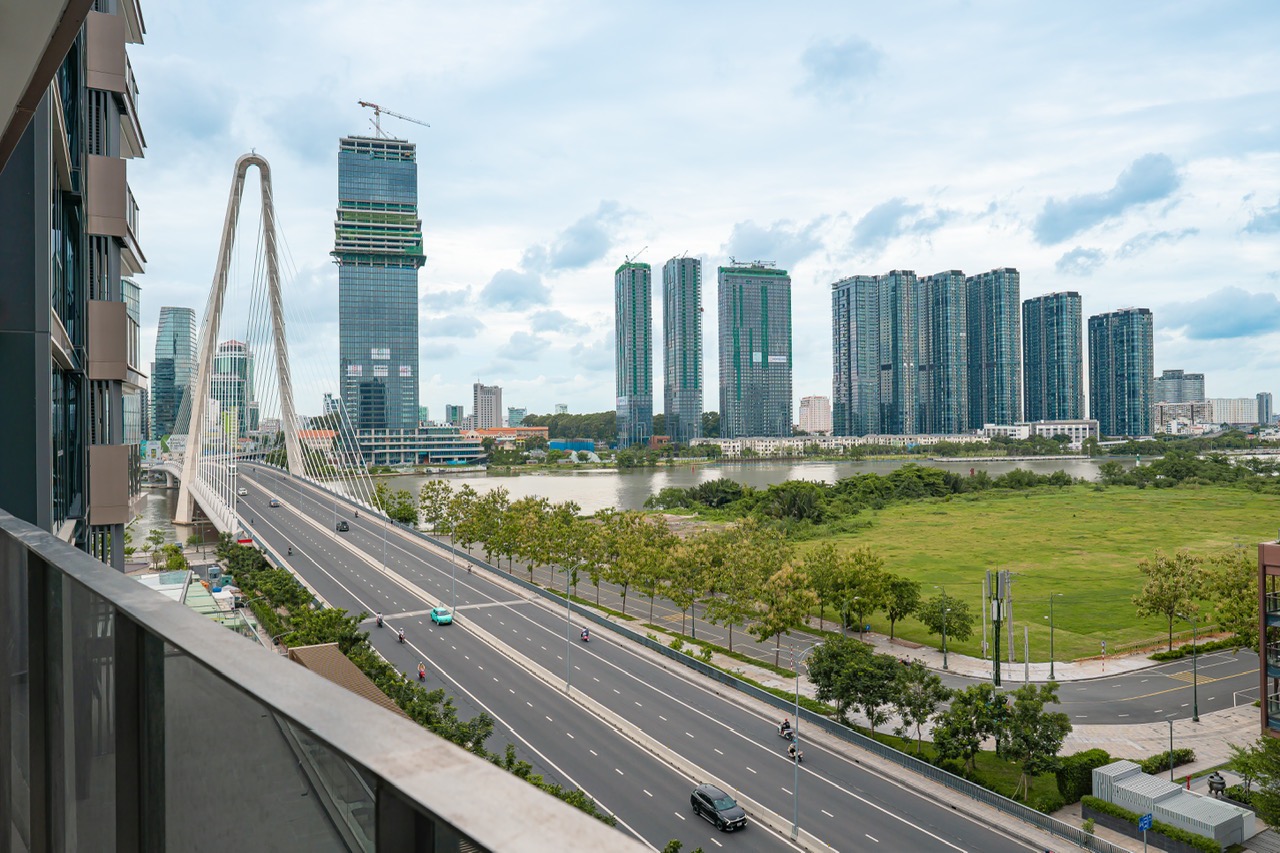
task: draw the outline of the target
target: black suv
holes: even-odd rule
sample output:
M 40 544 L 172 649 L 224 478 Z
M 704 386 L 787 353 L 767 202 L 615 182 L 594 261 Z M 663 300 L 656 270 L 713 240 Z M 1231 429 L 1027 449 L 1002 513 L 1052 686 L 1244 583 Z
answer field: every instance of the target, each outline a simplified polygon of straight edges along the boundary
M 339 532 L 347 532 L 350 528 L 348 522 L 345 520 L 339 520 L 336 525 L 336 530 Z
M 745 812 L 732 797 L 716 786 L 704 783 L 699 785 L 691 795 L 691 802 L 694 813 L 707 819 L 721 831 L 730 831 L 746 827 L 746 817 Z

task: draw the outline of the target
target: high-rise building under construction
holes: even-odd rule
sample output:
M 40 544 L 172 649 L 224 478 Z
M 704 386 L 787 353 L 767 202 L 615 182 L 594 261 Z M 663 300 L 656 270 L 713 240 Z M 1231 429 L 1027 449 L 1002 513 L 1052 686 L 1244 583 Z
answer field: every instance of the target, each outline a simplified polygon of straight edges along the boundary
M 364 137 L 341 138 L 338 163 L 338 202 L 333 256 L 339 266 L 339 356 L 343 406 L 356 429 L 417 429 L 419 393 L 418 326 L 418 271 L 424 263 L 422 230 L 417 208 L 416 145 L 405 140 Z

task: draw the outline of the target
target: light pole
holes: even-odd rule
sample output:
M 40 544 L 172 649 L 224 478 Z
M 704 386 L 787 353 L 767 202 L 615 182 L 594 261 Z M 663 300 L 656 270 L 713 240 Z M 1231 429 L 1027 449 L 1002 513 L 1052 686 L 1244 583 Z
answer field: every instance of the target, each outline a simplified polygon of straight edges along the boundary
M 793 758 L 794 773 L 793 786 L 793 828 L 792 839 L 798 838 L 799 832 L 798 789 L 800 750 L 799 680 L 800 666 L 806 658 L 823 644 L 817 643 L 797 655 L 796 647 L 792 645 L 792 659 L 795 676 L 795 725 L 793 731 L 795 754 Z
M 1174 776 L 1173 772 L 1174 764 L 1174 732 L 1173 720 L 1169 719 L 1170 743 L 1169 750 L 1170 782 L 1174 781 Z
M 1049 604 L 1050 612 L 1048 617 L 1050 628 L 1050 666 L 1049 681 L 1055 681 L 1054 666 L 1054 621 L 1053 614 L 1054 598 L 1062 596 L 1060 593 L 1049 595 Z
M 943 611 L 942 616 L 942 643 L 943 665 L 944 671 L 948 670 L 947 627 L 949 608 L 947 605 L 947 597 L 944 586 L 939 585 L 934 586 L 941 590 Z
M 571 693 L 571 669 L 570 656 L 572 645 L 572 617 L 570 591 L 571 593 L 571 570 L 566 568 L 566 653 L 565 657 L 566 665 L 566 694 Z
M 1197 661 L 1198 657 L 1197 650 L 1197 621 L 1194 613 L 1189 616 L 1179 613 L 1178 617 L 1191 623 L 1193 632 L 1192 663 L 1193 661 L 1193 708 L 1192 721 L 1199 723 L 1198 708 L 1198 668 Z

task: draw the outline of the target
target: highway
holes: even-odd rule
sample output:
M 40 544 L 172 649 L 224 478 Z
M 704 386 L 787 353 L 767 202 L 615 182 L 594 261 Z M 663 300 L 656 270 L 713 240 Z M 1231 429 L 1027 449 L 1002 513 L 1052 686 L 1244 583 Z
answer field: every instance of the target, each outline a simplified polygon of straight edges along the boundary
M 250 492 L 241 509 L 257 535 L 279 554 L 293 547 L 289 565 L 331 605 L 384 614 L 389 631 L 371 630 L 374 644 L 399 668 L 411 672 L 422 659 L 429 673 L 428 686 L 445 686 L 465 715 L 484 709 L 497 721 L 496 741 L 506 736 L 547 777 L 580 787 L 618 817 L 621 825 L 657 849 L 677 837 L 689 848 L 782 849 L 790 845 L 755 821 L 748 831 L 725 836 L 693 817 L 687 800 L 695 777 L 715 776 L 733 791 L 790 821 L 793 803 L 793 766 L 773 728 L 775 712 L 723 697 L 690 674 L 674 672 L 600 630 L 588 645 L 577 640 L 578 626 L 566 626 L 564 615 L 490 580 L 481 569 L 469 575 L 415 539 L 341 506 L 337 509 L 352 529 L 335 533 L 333 503 L 272 469 L 256 469 L 238 478 Z M 848 755 L 807 740 L 800 778 L 800 826 L 836 850 L 911 850 L 1022 851 L 1030 848 L 912 790 L 915 779 L 887 780 L 855 763 Z M 426 613 L 436 603 L 452 604 L 456 572 L 457 624 L 434 627 Z M 565 669 L 571 673 L 572 687 L 603 708 L 603 716 L 626 721 L 619 727 L 564 695 Z M 634 741 L 646 739 L 681 756 L 682 770 L 676 770 Z M 533 676 L 517 655 L 550 673 L 552 684 Z M 396 644 L 392 629 L 404 627 L 409 646 Z M 283 507 L 267 507 L 271 496 L 279 497 Z M 380 571 L 384 547 L 388 573 Z

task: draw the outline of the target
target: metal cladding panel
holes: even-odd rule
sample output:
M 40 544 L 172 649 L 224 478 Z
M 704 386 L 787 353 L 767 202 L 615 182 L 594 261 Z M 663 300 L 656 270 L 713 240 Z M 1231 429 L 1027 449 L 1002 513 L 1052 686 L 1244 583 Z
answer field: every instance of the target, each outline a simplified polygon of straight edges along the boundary
M 1114 801 L 1116 783 L 1120 780 L 1141 772 L 1139 765 L 1133 762 L 1125 760 L 1121 760 L 1092 770 L 1094 795 L 1109 802 Z

